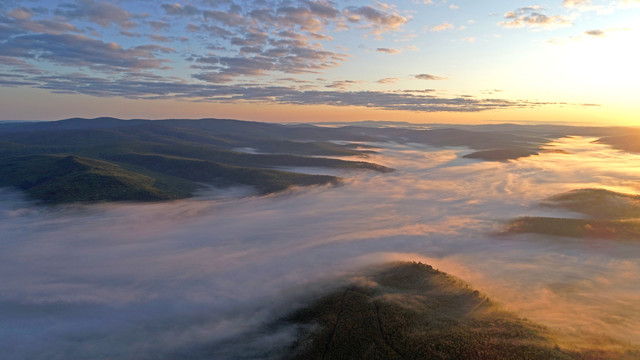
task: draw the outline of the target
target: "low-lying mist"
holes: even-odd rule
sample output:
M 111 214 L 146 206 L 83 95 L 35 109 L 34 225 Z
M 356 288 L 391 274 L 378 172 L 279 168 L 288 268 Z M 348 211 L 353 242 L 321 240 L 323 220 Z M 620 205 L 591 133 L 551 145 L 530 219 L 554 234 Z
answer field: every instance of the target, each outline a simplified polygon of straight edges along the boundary
M 586 138 L 563 138 L 548 147 L 568 153 L 548 152 L 510 162 L 484 162 L 460 158 L 470 150 L 387 144 L 369 160 L 398 170 L 387 174 L 359 171 L 344 171 L 345 183 L 337 187 L 302 188 L 268 197 L 234 197 L 247 192 L 242 189 L 226 194 L 156 204 L 114 204 L 37 207 L 8 189 L 0 192 L 0 352 L 12 359 L 97 359 L 120 358 L 141 359 L 190 358 L 191 349 L 213 348 L 217 358 L 241 358 L 247 349 L 286 346 L 295 333 L 291 329 L 247 338 L 245 348 L 226 341 L 254 330 L 299 305 L 297 301 L 337 285 L 331 280 L 358 273 L 361 268 L 394 260 L 419 260 L 466 280 L 508 309 L 551 328 L 567 346 L 594 346 L 622 348 L 640 343 L 640 241 L 584 240 L 533 235 L 493 236 L 503 221 L 520 216 L 580 216 L 567 211 L 536 205 L 545 198 L 577 188 L 595 187 L 630 193 L 640 193 L 640 156 L 617 151 Z

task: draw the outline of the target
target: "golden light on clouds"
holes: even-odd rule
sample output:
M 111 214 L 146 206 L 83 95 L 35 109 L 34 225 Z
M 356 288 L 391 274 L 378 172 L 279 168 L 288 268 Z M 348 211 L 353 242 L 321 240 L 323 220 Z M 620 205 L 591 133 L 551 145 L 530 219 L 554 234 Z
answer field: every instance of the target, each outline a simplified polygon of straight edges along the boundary
M 197 0 L 187 3 L 157 4 L 153 13 L 145 2 L 35 0 L 27 4 L 11 0 L 0 5 L 0 29 L 11 29 L 0 34 L 0 104 L 5 119 L 58 119 L 71 116 L 116 116 L 128 118 L 201 117 L 224 117 L 287 122 L 360 120 L 364 119 L 430 122 L 459 122 L 509 119 L 515 121 L 564 121 L 587 114 L 589 119 L 601 121 L 601 114 L 623 114 L 627 122 L 638 116 L 635 107 L 640 80 L 636 66 L 637 18 L 640 2 L 632 0 L 605 3 L 586 0 L 568 0 L 550 4 L 520 3 L 462 4 L 440 1 L 384 2 L 357 0 L 347 3 L 294 1 L 266 6 L 261 2 L 240 1 L 230 8 L 227 3 Z M 600 105 L 601 112 L 584 108 L 583 104 Z M 532 118 L 538 113 L 555 114 L 559 117 Z M 38 108 L 23 105 L 38 102 Z

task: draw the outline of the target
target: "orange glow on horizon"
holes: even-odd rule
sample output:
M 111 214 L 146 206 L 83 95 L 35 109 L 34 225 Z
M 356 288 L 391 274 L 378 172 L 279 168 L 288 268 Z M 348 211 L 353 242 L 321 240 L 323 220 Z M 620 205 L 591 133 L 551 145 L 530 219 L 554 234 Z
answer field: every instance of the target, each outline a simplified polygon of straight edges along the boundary
M 24 89 L 12 89 L 10 93 L 0 90 L 0 107 L 3 103 L 20 104 L 22 109 L 20 116 L 5 113 L 2 120 L 56 120 L 73 117 L 92 117 L 108 116 L 126 119 L 136 118 L 153 119 L 180 118 L 225 118 L 254 121 L 289 123 L 306 122 L 345 122 L 370 120 L 379 121 L 392 121 L 418 123 L 449 123 L 470 124 L 506 122 L 564 123 L 607 126 L 640 126 L 640 111 L 637 107 L 603 106 L 549 105 L 535 108 L 511 109 L 477 112 L 420 112 L 389 110 L 351 106 L 309 105 L 290 105 L 259 103 L 218 103 L 171 100 L 138 100 L 113 97 L 101 98 L 84 95 L 50 94 L 44 90 Z M 48 118 L 37 117 L 42 113 L 50 114 Z

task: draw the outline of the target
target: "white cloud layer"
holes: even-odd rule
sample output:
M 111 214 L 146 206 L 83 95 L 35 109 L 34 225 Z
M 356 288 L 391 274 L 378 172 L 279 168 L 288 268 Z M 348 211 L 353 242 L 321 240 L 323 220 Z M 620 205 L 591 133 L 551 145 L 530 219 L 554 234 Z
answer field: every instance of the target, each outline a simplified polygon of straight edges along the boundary
M 43 208 L 31 206 L 14 193 L 3 190 L 0 205 L 0 330 L 0 352 L 12 359 L 149 359 L 187 357 L 207 349 L 213 358 L 235 358 L 266 345 L 287 344 L 292 334 L 286 331 L 250 337 L 261 324 L 294 307 L 292 299 L 304 292 L 320 290 L 311 285 L 372 264 L 398 259 L 423 260 L 468 281 L 519 314 L 552 327 L 578 341 L 587 341 L 595 334 L 607 333 L 640 344 L 640 312 L 636 305 L 640 296 L 640 246 L 633 242 L 601 242 L 528 236 L 495 238 L 489 235 L 502 220 L 522 215 L 571 215 L 562 211 L 540 208 L 535 205 L 543 198 L 576 188 L 601 187 L 628 192 L 640 192 L 637 182 L 640 171 L 633 166 L 640 158 L 589 142 L 594 139 L 574 138 L 561 140 L 554 146 L 571 154 L 550 153 L 505 163 L 459 159 L 469 150 L 385 145 L 386 150 L 370 159 L 399 169 L 390 175 L 356 171 L 343 174 L 350 179 L 343 187 L 306 189 L 269 197 L 238 199 L 198 199 L 146 205 L 102 205 Z M 226 341 L 240 335 L 244 341 L 240 348 Z

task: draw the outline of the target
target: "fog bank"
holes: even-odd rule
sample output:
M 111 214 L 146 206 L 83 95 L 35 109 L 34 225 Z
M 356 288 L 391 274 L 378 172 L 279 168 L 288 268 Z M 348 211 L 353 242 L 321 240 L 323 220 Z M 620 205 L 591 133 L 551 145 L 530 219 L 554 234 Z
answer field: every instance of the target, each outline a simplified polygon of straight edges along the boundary
M 640 243 L 556 238 L 531 235 L 492 237 L 503 220 L 520 216 L 580 216 L 566 211 L 536 206 L 544 198 L 576 188 L 599 187 L 630 193 L 640 192 L 639 156 L 616 151 L 585 138 L 563 138 L 549 147 L 569 153 L 548 152 L 510 162 L 484 162 L 460 158 L 468 149 L 386 144 L 370 161 L 398 169 L 388 174 L 352 170 L 341 173 L 347 180 L 342 186 L 303 188 L 271 196 L 236 198 L 247 193 L 243 189 L 186 200 L 151 204 L 112 204 L 36 207 L 11 190 L 0 189 L 0 352 L 12 359 L 137 359 L 188 358 L 204 352 L 225 358 L 251 357 L 252 349 L 285 347 L 294 334 L 288 328 L 265 336 L 259 326 L 296 307 L 295 299 L 322 291 L 335 278 L 355 274 L 364 267 L 392 260 L 421 260 L 465 280 L 519 315 L 544 324 L 563 336 L 564 343 L 577 346 L 605 337 L 604 347 L 640 342 Z M 245 333 L 254 334 L 243 349 L 227 341 Z

